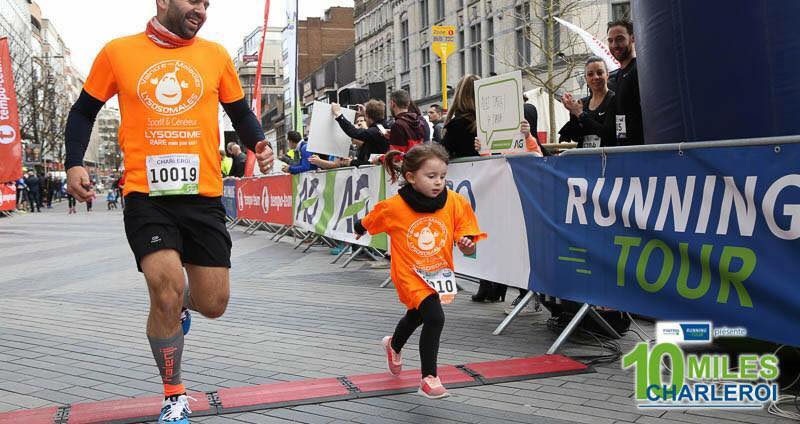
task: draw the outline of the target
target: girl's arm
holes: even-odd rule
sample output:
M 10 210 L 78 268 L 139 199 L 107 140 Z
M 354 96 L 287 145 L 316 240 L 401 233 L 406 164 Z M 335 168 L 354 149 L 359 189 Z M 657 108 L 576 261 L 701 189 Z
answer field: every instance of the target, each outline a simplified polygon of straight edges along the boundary
M 457 245 L 460 251 L 466 256 L 470 256 L 475 254 L 476 250 L 476 243 L 473 241 L 471 236 L 464 236 L 457 241 Z

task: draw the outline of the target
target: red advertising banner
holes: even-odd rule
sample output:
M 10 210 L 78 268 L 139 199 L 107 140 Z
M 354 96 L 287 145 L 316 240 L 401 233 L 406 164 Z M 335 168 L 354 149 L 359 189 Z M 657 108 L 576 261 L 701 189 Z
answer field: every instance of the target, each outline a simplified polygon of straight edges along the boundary
M 12 211 L 16 209 L 16 186 L 12 183 L 0 183 L 0 211 Z
M 13 77 L 11 57 L 7 38 L 0 38 L 0 183 L 14 181 L 22 177 L 22 149 L 18 116 L 18 107 Z
M 274 224 L 287 225 L 293 225 L 292 186 L 292 178 L 288 175 L 275 176 L 239 179 L 236 184 L 237 218 L 246 219 Z

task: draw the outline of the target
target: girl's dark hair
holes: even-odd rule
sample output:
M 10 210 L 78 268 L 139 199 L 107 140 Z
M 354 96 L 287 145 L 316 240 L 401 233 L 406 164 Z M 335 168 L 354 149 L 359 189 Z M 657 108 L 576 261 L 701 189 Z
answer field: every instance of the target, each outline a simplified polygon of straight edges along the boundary
M 384 165 L 391 178 L 392 183 L 398 181 L 399 177 L 404 176 L 408 172 L 412 173 L 418 171 L 426 160 L 435 158 L 442 160 L 445 164 L 449 164 L 449 155 L 443 147 L 437 144 L 423 144 L 414 147 L 404 154 L 398 151 L 391 151 L 386 154 L 384 158 Z

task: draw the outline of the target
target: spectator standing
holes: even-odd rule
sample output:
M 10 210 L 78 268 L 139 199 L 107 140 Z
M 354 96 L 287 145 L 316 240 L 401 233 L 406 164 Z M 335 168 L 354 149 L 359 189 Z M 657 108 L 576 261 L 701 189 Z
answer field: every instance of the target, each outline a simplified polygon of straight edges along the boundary
M 643 125 L 635 47 L 633 23 L 626 19 L 609 22 L 607 29 L 608 45 L 613 56 L 620 62 L 621 68 L 614 73 L 609 79 L 608 87 L 615 93 L 615 107 L 614 114 L 606 114 L 604 125 L 608 128 L 614 128 L 616 145 L 639 145 L 644 144 Z
M 469 74 L 461 79 L 456 87 L 452 104 L 449 110 L 445 121 L 442 142 L 451 159 L 466 157 L 479 156 L 478 152 L 474 146 L 474 140 L 477 136 L 476 113 L 476 105 L 474 93 L 474 82 L 480 79 L 477 75 Z
M 246 155 L 238 144 L 232 142 L 228 144 L 228 151 L 232 158 L 233 162 L 229 175 L 233 177 L 242 178 L 245 173 Z
M 223 178 L 230 176 L 233 164 L 233 159 L 229 156 L 227 154 L 225 150 L 220 149 L 219 153 L 221 162 L 221 169 Z
M 47 173 L 42 182 L 42 195 L 43 203 L 47 209 L 52 209 L 52 200 L 54 193 L 53 187 L 54 185 L 52 174 Z
M 604 124 L 607 114 L 614 115 L 615 92 L 608 90 L 608 74 L 605 63 L 602 59 L 596 56 L 592 56 L 586 61 L 585 70 L 585 78 L 590 90 L 590 95 L 576 101 L 571 94 L 565 94 L 562 101 L 564 105 L 570 112 L 570 120 L 559 131 L 561 140 L 569 140 L 577 142 L 579 148 L 592 148 L 612 146 L 616 144 L 615 135 L 610 126 L 606 128 Z
M 441 106 L 437 104 L 432 104 L 429 108 L 427 112 L 429 121 L 433 126 L 432 141 L 438 144 L 442 144 L 442 133 L 444 128 L 444 124 L 442 118 L 442 110 Z
M 406 152 L 413 147 L 419 144 L 423 144 L 425 137 L 425 127 L 428 127 L 421 118 L 418 113 L 411 111 L 412 103 L 409 93 L 404 89 L 393 91 L 390 97 L 390 108 L 395 120 L 390 132 L 389 143 L 389 150 L 396 150 L 402 152 Z M 415 110 L 419 110 L 414 105 Z
M 28 199 L 30 207 L 30 212 L 41 212 L 42 203 L 41 202 L 41 181 L 39 177 L 32 171 L 30 171 L 27 178 L 25 179 L 25 183 L 28 189 Z
M 424 115 L 416 104 L 410 99 L 409 111 L 417 115 L 419 122 L 423 129 L 424 136 L 423 137 L 423 143 L 427 144 L 431 142 L 432 136 L 432 127 Z
M 286 173 L 297 174 L 306 172 L 318 169 L 318 167 L 309 161 L 311 157 L 312 153 L 307 151 L 307 142 L 303 140 L 299 133 L 295 131 L 290 131 L 287 135 L 287 140 L 290 148 L 298 151 L 299 161 L 296 165 L 284 165 L 282 171 Z
M 345 160 L 346 166 L 359 166 L 370 165 L 370 155 L 383 154 L 387 152 L 389 148 L 389 140 L 384 132 L 388 126 L 385 117 L 385 103 L 378 100 L 369 100 L 364 107 L 364 112 L 366 128 L 359 128 L 350 123 L 342 114 L 340 105 L 334 103 L 331 108 L 334 116 L 341 129 L 350 137 L 355 140 L 362 142 L 358 155 L 355 160 Z
M 17 209 L 21 209 L 24 210 L 26 201 L 28 198 L 28 189 L 24 177 L 20 177 L 16 182 L 16 199 Z

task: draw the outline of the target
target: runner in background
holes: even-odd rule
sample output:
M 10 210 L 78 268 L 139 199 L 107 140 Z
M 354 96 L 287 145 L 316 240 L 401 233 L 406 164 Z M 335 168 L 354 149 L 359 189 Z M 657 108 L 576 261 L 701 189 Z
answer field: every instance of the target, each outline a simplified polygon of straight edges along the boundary
M 221 317 L 228 305 L 231 238 L 226 227 L 219 153 L 218 104 L 222 104 L 239 137 L 256 155 L 261 171 L 267 173 L 272 165 L 272 153 L 257 119 L 249 108 L 230 55 L 221 45 L 195 36 L 206 20 L 209 2 L 201 0 L 156 0 L 157 14 L 148 24 L 145 32 L 110 41 L 98 55 L 80 97 L 70 111 L 66 131 L 66 163 L 69 192 L 79 201 L 84 202 L 94 197 L 83 161 L 95 118 L 106 101 L 117 94 L 122 112 L 119 141 L 125 159 L 124 220 L 127 237 L 140 271 L 144 273 L 150 296 L 150 307 L 147 329 L 148 340 L 164 385 L 164 398 L 158 423 L 188 423 L 190 408 L 180 370 L 185 336 L 191 322 L 188 308 L 211 318 Z
M 372 235 L 385 232 L 391 237 L 391 276 L 400 300 L 409 310 L 399 322 L 392 336 L 384 337 L 383 342 L 390 373 L 397 376 L 402 370 L 401 350 L 416 328 L 422 325 L 419 349 L 422 366 L 419 394 L 433 399 L 445 397 L 448 393 L 437 376 L 437 360 L 440 338 L 445 319 L 441 303 L 451 303 L 457 291 L 452 252 L 454 244 L 466 255 L 475 254 L 477 241 L 486 237 L 480 230 L 474 213 L 468 201 L 460 195 L 446 188 L 445 181 L 449 159 L 445 150 L 435 143 L 413 147 L 406 153 L 390 151 L 384 161 L 394 182 L 402 175 L 405 181 L 398 194 L 377 204 L 363 220 L 356 223 L 355 230 L 359 237 L 368 231 Z

